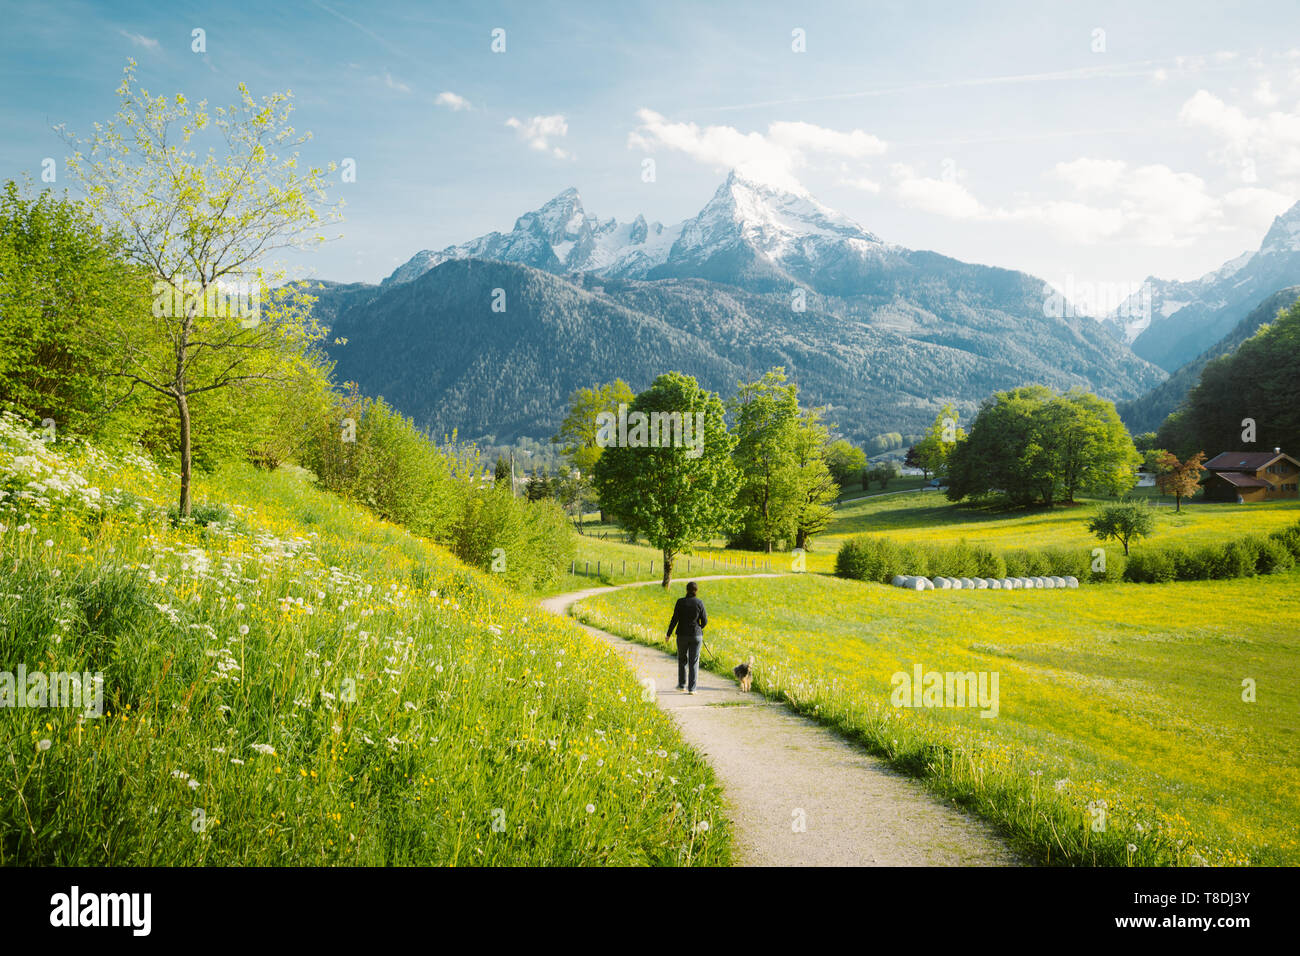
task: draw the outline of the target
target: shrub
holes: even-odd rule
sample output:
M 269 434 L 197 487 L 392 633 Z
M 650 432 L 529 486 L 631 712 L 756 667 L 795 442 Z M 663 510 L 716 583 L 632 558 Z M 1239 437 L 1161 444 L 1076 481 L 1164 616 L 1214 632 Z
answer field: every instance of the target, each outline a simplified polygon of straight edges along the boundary
M 1256 569 L 1259 574 L 1270 574 L 1282 572 L 1291 569 L 1295 563 L 1295 559 L 1290 551 L 1279 541 L 1271 537 L 1260 541 L 1260 547 Z
M 1006 562 L 1002 557 L 991 550 L 986 548 L 977 548 L 977 576 L 988 578 L 1002 578 L 1007 576 Z
M 1092 571 L 1091 561 L 1088 562 L 1088 580 L 1098 583 L 1114 583 L 1126 580 L 1127 557 L 1117 549 L 1114 553 L 1107 551 L 1104 570 L 1098 571 Z
M 1083 581 L 1091 574 L 1091 552 L 1079 549 L 1059 548 L 1048 548 L 1043 552 L 1049 567 L 1049 573 L 1058 576 L 1072 576 Z
M 1023 577 L 1029 575 L 1027 558 L 1028 552 L 1021 549 L 1009 551 L 1004 554 L 1004 564 L 1007 576 L 1014 577 Z
M 913 542 L 896 545 L 891 542 L 891 549 L 890 556 L 894 559 L 896 570 L 889 573 L 885 580 L 891 580 L 894 574 L 928 576 L 940 573 L 933 568 L 931 550 L 921 545 Z
M 836 559 L 836 574 L 842 577 L 888 583 L 897 575 L 906 575 L 987 578 L 1002 578 L 1008 576 L 1073 576 L 1080 580 L 1089 580 L 1091 552 L 1069 549 L 1021 549 L 999 554 L 986 547 L 972 545 L 964 540 L 952 545 L 909 542 L 900 544 L 883 537 L 862 536 L 850 539 L 842 545 Z
M 1181 581 L 1206 579 L 1211 576 L 1210 568 L 1214 560 L 1214 552 L 1212 547 L 1203 546 L 1194 548 L 1188 547 L 1177 547 L 1166 549 L 1174 565 L 1175 579 Z
M 1300 521 L 1295 525 L 1272 532 L 1270 538 L 1278 543 L 1288 551 L 1294 560 L 1300 560 Z
M 1165 583 L 1175 579 L 1175 565 L 1170 551 L 1163 549 L 1131 553 L 1128 557 L 1125 572 L 1125 579 L 1137 583 Z
M 1216 558 L 1212 566 L 1211 578 L 1220 579 L 1255 576 L 1258 557 L 1258 539 L 1250 537 L 1228 542 L 1217 549 Z
M 865 537 L 848 539 L 837 553 L 836 574 L 850 579 L 888 583 L 895 574 L 923 572 L 901 570 L 908 565 L 907 554 L 908 546 L 900 547 L 889 538 Z
M 512 496 L 508 488 L 496 485 L 469 490 L 464 497 L 461 513 L 453 526 L 447 543 L 455 555 L 467 563 L 484 570 L 500 574 L 505 582 L 520 590 L 543 587 L 557 581 L 568 564 L 573 552 L 572 532 L 567 519 L 559 505 L 553 501 L 530 502 Z

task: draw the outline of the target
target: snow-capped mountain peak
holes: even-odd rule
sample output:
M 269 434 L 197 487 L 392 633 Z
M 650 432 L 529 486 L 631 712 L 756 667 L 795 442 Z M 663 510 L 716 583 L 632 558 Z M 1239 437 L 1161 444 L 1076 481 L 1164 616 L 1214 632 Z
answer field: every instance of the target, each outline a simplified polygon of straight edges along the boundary
M 1259 255 L 1300 252 L 1300 203 L 1299 201 L 1282 214 L 1276 217 L 1259 250 Z
M 1300 281 L 1300 203 L 1296 203 L 1275 219 L 1257 251 L 1247 251 L 1197 279 L 1183 282 L 1149 277 L 1144 284 L 1141 302 L 1145 315 L 1135 314 L 1132 298 L 1108 318 L 1113 329 L 1123 334 L 1137 354 L 1172 372 L 1224 337 L 1241 319 L 1269 295 Z
M 891 248 L 853 221 L 823 205 L 803 190 L 770 185 L 733 170 L 697 216 L 670 227 L 648 221 L 640 214 L 630 223 L 599 219 L 585 211 L 577 188 L 566 189 L 537 209 L 519 216 L 510 233 L 493 233 L 438 252 L 423 250 L 394 272 L 384 284 L 410 281 L 449 258 L 482 258 L 516 262 L 557 273 L 588 273 L 621 278 L 643 278 L 663 266 L 672 274 L 690 274 L 695 267 L 743 247 L 752 254 L 794 274 L 814 273 L 822 262 L 877 258 Z
M 526 213 L 517 219 L 513 232 L 530 232 L 547 238 L 554 242 L 572 241 L 577 239 L 587 219 L 577 188 L 569 187 L 537 210 Z

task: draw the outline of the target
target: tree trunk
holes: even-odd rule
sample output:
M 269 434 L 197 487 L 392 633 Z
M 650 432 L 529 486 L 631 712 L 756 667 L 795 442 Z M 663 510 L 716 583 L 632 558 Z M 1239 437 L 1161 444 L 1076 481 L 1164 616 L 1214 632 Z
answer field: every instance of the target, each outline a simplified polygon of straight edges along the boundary
M 191 513 L 191 475 L 192 469 L 191 446 L 191 424 L 187 396 L 181 394 L 176 397 L 180 426 L 180 494 L 178 508 L 180 518 L 188 518 Z
M 673 554 L 665 549 L 663 552 L 663 571 L 662 586 L 665 590 L 669 587 L 673 568 Z

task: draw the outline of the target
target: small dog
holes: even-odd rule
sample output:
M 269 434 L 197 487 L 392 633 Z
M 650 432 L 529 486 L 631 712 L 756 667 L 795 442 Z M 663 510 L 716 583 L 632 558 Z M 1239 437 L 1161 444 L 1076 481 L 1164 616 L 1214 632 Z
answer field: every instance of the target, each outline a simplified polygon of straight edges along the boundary
M 740 688 L 742 692 L 749 692 L 752 682 L 752 669 L 753 659 L 751 655 L 747 662 L 739 664 L 733 668 L 733 673 L 739 680 Z

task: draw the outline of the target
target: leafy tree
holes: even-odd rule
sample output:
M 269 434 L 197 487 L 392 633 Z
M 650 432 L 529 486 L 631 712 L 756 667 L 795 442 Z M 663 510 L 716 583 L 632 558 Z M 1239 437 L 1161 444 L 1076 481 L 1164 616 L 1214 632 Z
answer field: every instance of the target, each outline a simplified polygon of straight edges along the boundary
M 863 470 L 867 464 L 867 457 L 865 452 L 842 438 L 831 443 L 825 450 L 825 462 L 833 478 L 843 489 L 854 481 L 860 479 Z
M 826 459 L 828 433 L 821 421 L 821 409 L 803 409 L 798 419 L 794 447 L 794 479 L 798 496 L 798 505 L 795 516 L 793 537 L 795 548 L 808 549 L 812 535 L 825 531 L 834 513 L 829 504 L 834 501 L 839 490 Z
M 927 477 L 932 473 L 937 477 L 946 473 L 948 460 L 953 448 L 965 438 L 965 431 L 959 426 L 957 413 L 954 405 L 946 404 L 940 411 L 930 429 L 920 441 L 912 447 L 915 459 Z
M 948 496 L 951 500 L 1002 493 L 1015 505 L 1026 506 L 1037 501 L 1049 506 L 1056 500 L 1072 501 L 1081 490 L 1116 495 L 1132 487 L 1135 479 L 1134 470 L 1140 460 L 1112 404 L 1078 389 L 1059 397 L 1043 386 L 1028 386 L 996 394 L 983 403 L 972 427 L 971 437 L 957 445 L 950 460 L 950 484 Z
M 545 465 L 541 465 L 534 472 L 528 482 L 526 496 L 528 501 L 538 501 L 555 497 L 549 470 Z
M 1135 480 L 1135 469 L 1141 460 L 1112 403 L 1079 389 L 1050 400 L 1040 412 L 1040 439 L 1049 453 L 1047 459 L 1061 497 L 1066 503 L 1072 503 L 1078 493 L 1084 489 L 1106 495 L 1119 495 L 1131 489 Z
M 102 229 L 85 205 L 55 196 L 47 190 L 28 200 L 11 179 L 0 195 L 0 400 L 36 423 L 50 418 L 58 429 L 85 434 L 103 434 L 129 430 L 138 438 L 138 423 L 132 428 L 131 418 L 139 413 L 138 403 L 118 403 L 107 385 L 115 360 L 105 332 L 116 322 L 133 322 L 142 326 L 149 318 L 149 273 L 125 262 L 121 238 Z
M 984 497 L 1001 491 L 1013 505 L 1024 507 L 1032 503 L 1041 491 L 1035 473 L 1042 450 L 1037 441 L 1034 411 L 1051 399 L 1052 392 L 1044 386 L 1026 386 L 993 395 L 982 404 L 972 425 L 971 435 L 954 450 L 950 460 L 948 498 L 955 501 L 968 497 Z
M 1295 383 L 1300 380 L 1300 301 L 1295 302 L 1230 353 L 1208 362 L 1181 407 L 1167 418 L 1158 431 L 1158 444 L 1181 457 L 1209 448 L 1213 454 L 1234 450 L 1268 450 L 1276 446 L 1293 453 L 1300 444 L 1300 404 L 1294 400 Z M 1254 422 L 1253 432 L 1246 424 L 1246 418 Z
M 866 480 L 864 480 L 864 491 L 869 481 L 875 481 L 879 483 L 880 490 L 886 490 L 889 481 L 898 476 L 898 470 L 892 462 L 882 462 L 871 468 L 866 474 Z
M 179 513 L 189 515 L 193 452 L 191 403 L 195 396 L 227 388 L 244 390 L 269 385 L 288 387 L 302 378 L 302 366 L 324 333 L 310 317 L 311 297 L 292 287 L 269 294 L 282 272 L 268 273 L 263 264 L 270 253 L 324 240 L 314 232 L 322 220 L 315 203 L 324 193 L 324 170 L 299 171 L 296 148 L 309 140 L 289 126 L 291 93 L 277 93 L 257 101 L 242 83 L 239 103 L 207 113 L 206 100 L 192 107 L 184 96 L 153 96 L 136 84 L 132 60 L 118 89 L 121 104 L 117 115 L 85 141 L 70 140 L 77 150 L 67 168 L 80 180 L 96 213 L 126 236 L 131 257 L 154 276 L 154 321 L 148 335 L 125 324 L 111 331 L 111 346 L 123 357 L 118 375 L 165 398 L 175 406 L 180 464 Z M 239 306 L 232 316 L 226 302 L 233 290 L 239 292 Z M 201 159 L 194 140 L 215 139 Z
M 1165 467 L 1163 463 L 1164 458 L 1168 453 L 1165 449 L 1157 448 L 1150 448 L 1145 451 L 1141 452 L 1143 460 L 1142 468 L 1154 476 L 1158 476 L 1163 472 Z
M 583 475 L 589 475 L 604 449 L 597 444 L 598 416 L 603 412 L 617 414 L 619 405 L 632 403 L 634 395 L 629 385 L 620 378 L 613 382 L 577 390 L 571 395 L 569 409 L 558 431 L 551 441 L 562 445 L 562 451 Z
M 1088 522 L 1087 529 L 1103 541 L 1113 538 L 1122 544 L 1125 555 L 1128 555 L 1130 542 L 1148 536 L 1153 532 L 1155 523 L 1151 508 L 1144 503 L 1130 500 L 1104 505 L 1098 511 Z
M 499 485 L 504 482 L 510 482 L 511 478 L 511 471 L 509 462 L 502 456 L 498 454 L 494 469 L 494 483 Z
M 1181 497 L 1192 497 L 1199 488 L 1200 474 L 1204 469 L 1205 453 L 1199 452 L 1181 463 L 1172 453 L 1165 451 L 1158 462 L 1157 485 L 1163 494 L 1174 494 L 1176 501 L 1176 512 L 1181 512 Z
M 628 412 L 675 412 L 687 415 L 703 414 L 704 433 L 700 453 L 695 456 L 695 449 L 662 443 L 657 447 L 607 446 L 593 468 L 593 482 L 602 502 L 608 503 L 632 535 L 644 537 L 663 554 L 663 587 L 669 586 L 675 557 L 694 541 L 730 532 L 734 519 L 733 504 L 741 477 L 732 456 L 736 441 L 726 428 L 724 405 L 716 393 L 702 391 L 694 378 L 675 372 L 661 374 L 648 389 L 635 397 Z
M 928 467 L 928 461 L 924 460 L 916 445 L 911 445 L 905 454 L 904 463 L 906 467 L 923 470 L 923 480 L 929 481 L 930 473 Z M 864 482 L 864 491 L 866 486 Z
M 796 448 L 800 413 L 796 385 L 787 383 L 783 368 L 776 368 L 766 373 L 759 381 L 741 384 L 730 405 L 736 432 L 736 461 L 742 477 L 737 502 L 741 517 L 740 540 L 771 551 L 777 538 L 793 526 L 803 505 L 795 473 L 797 466 Z

